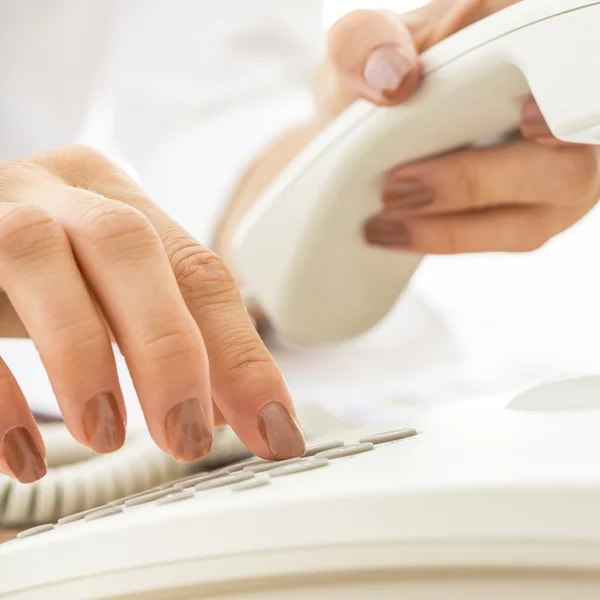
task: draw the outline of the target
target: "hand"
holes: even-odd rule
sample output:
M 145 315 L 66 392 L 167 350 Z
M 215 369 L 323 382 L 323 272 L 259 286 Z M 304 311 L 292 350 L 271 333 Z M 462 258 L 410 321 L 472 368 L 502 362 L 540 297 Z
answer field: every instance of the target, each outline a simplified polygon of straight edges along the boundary
M 67 427 L 78 441 L 100 453 L 116 451 L 124 442 L 126 416 L 111 344 L 112 335 L 125 357 L 152 437 L 162 450 L 185 462 L 199 459 L 210 450 L 214 425 L 230 424 L 251 451 L 265 458 L 286 458 L 304 454 L 304 439 L 296 423 L 294 409 L 282 375 L 254 329 L 230 273 L 218 257 L 198 244 L 187 232 L 159 209 L 123 172 L 97 152 L 81 146 L 51 152 L 24 161 L 0 162 L 0 285 L 38 350 L 56 395 Z M 22 392 L 7 366 L 0 361 L 0 470 L 27 483 L 38 479 L 46 473 L 44 443 Z
M 365 225 L 366 239 L 373 245 L 431 254 L 446 254 L 497 251 L 517 252 L 534 250 L 582 218 L 600 198 L 599 153 L 598 148 L 565 144 L 555 139 L 534 100 L 530 99 L 524 104 L 520 139 L 499 147 L 465 150 L 397 168 L 385 176 L 382 187 L 382 210 Z M 358 97 L 386 106 L 402 102 L 418 87 L 421 75 L 420 53 L 460 29 L 519 0 L 434 0 L 425 7 L 402 16 L 382 11 L 355 11 L 342 19 L 331 29 L 329 41 L 330 61 L 323 66 L 316 81 L 321 121 L 327 122 Z

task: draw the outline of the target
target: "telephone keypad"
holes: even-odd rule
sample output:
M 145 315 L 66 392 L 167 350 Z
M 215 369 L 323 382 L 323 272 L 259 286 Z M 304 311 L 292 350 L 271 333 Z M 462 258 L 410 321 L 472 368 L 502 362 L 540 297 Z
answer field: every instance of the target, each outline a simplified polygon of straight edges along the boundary
M 255 457 L 250 458 L 212 472 L 198 473 L 110 502 L 105 505 L 64 517 L 58 520 L 59 526 L 82 521 L 91 521 L 122 513 L 132 507 L 151 504 L 165 505 L 197 497 L 198 492 L 230 486 L 232 491 L 238 492 L 273 485 L 270 479 L 304 472 L 328 466 L 332 460 L 358 455 L 370 451 L 387 443 L 399 441 L 419 434 L 416 430 L 408 428 L 382 433 L 361 438 L 358 443 L 352 444 L 336 441 L 319 444 L 308 448 L 304 456 L 283 461 L 271 461 Z M 56 525 L 49 524 L 31 528 L 20 533 L 17 538 L 26 538 L 55 529 Z

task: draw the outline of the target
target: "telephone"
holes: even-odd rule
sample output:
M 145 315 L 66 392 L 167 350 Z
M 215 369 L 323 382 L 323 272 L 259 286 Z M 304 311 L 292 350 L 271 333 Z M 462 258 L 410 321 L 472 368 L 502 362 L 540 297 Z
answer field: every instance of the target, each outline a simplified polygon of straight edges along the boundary
M 47 439 L 55 435 L 56 465 L 42 482 L 28 488 L 0 478 L 0 505 L 5 523 L 39 523 L 0 547 L 0 600 L 192 600 L 217 597 L 229 600 L 322 598 L 503 599 L 508 596 L 537 599 L 598 598 L 600 593 L 600 526 L 596 515 L 600 500 L 600 376 L 587 376 L 546 383 L 520 395 L 409 412 L 388 426 L 353 428 L 320 414 L 306 457 L 277 464 L 251 457 L 226 428 L 216 440 L 215 451 L 190 474 L 156 449 L 144 432 L 135 433 L 120 454 L 95 459 L 66 441 L 59 429 L 46 429 Z M 600 143 L 600 35 L 600 0 L 527 0 L 467 29 L 434 48 L 424 57 L 426 76 L 419 94 L 402 108 L 380 109 L 357 103 L 290 165 L 251 213 L 237 240 L 242 272 L 278 329 L 300 343 L 330 342 L 356 335 L 377 322 L 391 307 L 419 263 L 420 257 L 384 254 L 360 244 L 358 228 L 375 205 L 378 175 L 393 165 L 508 131 L 518 123 L 521 100 L 532 91 L 557 138 L 577 142 Z M 557 44 L 570 31 L 569 43 Z
M 597 599 L 600 594 L 600 522 L 596 516 L 600 502 L 600 375 L 584 375 L 543 383 L 519 394 L 415 410 L 392 423 L 337 432 L 312 442 L 305 457 L 276 463 L 254 458 L 181 479 L 21 533 L 19 539 L 0 545 L 0 600 L 196 600 L 202 598 L 261 600 L 400 598 L 416 600 L 544 599 Z

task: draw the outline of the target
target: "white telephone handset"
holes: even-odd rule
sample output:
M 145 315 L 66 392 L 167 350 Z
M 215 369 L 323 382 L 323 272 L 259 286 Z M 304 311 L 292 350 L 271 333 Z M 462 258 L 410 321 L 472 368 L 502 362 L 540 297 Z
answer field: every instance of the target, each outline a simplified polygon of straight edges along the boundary
M 362 227 L 368 218 L 378 212 L 380 177 L 392 167 L 513 130 L 518 126 L 524 99 L 533 93 L 555 136 L 565 141 L 600 144 L 600 44 L 598 30 L 600 7 L 592 0 L 525 0 L 456 34 L 423 55 L 425 78 L 421 89 L 407 102 L 396 108 L 377 108 L 365 102 L 356 103 L 289 165 L 249 213 L 236 238 L 236 261 L 241 274 L 277 331 L 298 344 L 332 343 L 361 334 L 376 325 L 393 307 L 421 261 L 420 256 L 371 248 L 363 242 Z

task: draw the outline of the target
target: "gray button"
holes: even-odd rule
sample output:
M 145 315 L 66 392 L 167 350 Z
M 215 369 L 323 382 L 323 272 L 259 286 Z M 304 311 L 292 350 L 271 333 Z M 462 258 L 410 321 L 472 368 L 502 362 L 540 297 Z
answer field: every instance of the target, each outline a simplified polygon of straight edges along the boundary
M 233 491 L 242 491 L 262 487 L 270 484 L 270 480 L 265 477 L 257 477 L 252 479 L 245 482 L 240 483 L 232 488 Z
M 303 459 L 299 457 L 295 458 L 280 461 L 268 461 L 266 462 L 248 466 L 245 467 L 243 471 L 246 472 L 261 473 L 266 472 L 278 467 L 299 462 Z
M 100 509 L 92 512 L 85 516 L 85 520 L 88 521 L 96 520 L 115 515 L 123 512 L 123 507 L 108 507 L 106 508 Z
M 354 455 L 369 451 L 374 449 L 374 445 L 371 443 L 361 443 L 359 444 L 351 445 L 322 452 L 316 455 L 319 458 L 336 459 Z
M 195 494 L 193 491 L 190 490 L 186 491 L 182 491 L 174 493 L 162 498 L 157 501 L 157 505 L 163 505 L 172 504 L 181 501 L 194 498 Z
M 305 452 L 305 457 L 311 457 L 325 451 L 341 447 L 342 447 L 346 444 L 342 441 L 332 441 L 334 442 L 329 442 L 313 446 L 307 449 L 306 454 Z
M 275 469 L 270 472 L 270 477 L 276 477 L 309 471 L 329 465 L 329 461 L 325 458 L 315 458 L 308 460 L 304 460 L 298 463 L 292 464 Z
M 88 515 L 98 511 L 98 510 L 102 510 L 107 507 L 98 507 L 91 509 L 70 515 L 63 517 L 58 520 L 58 525 L 63 525 L 71 523 L 82 520 Z
M 257 457 L 252 457 L 234 464 L 227 466 L 227 469 L 232 473 L 238 472 L 246 468 L 246 467 L 271 462 L 264 459 Z
M 113 501 L 108 502 L 106 505 L 107 507 L 118 506 L 124 506 L 128 501 L 142 497 L 159 490 L 156 488 L 152 488 L 154 489 L 144 491 L 129 495 Z
M 138 497 L 127 500 L 124 504 L 127 507 L 131 507 L 149 503 L 169 495 L 180 490 L 174 490 L 172 487 L 171 489 L 152 492 L 138 496 Z
M 201 483 L 217 479 L 223 477 L 228 476 L 230 473 L 228 469 L 222 469 L 210 473 L 206 473 L 189 478 L 179 483 L 173 484 L 172 487 L 182 489 L 188 489 L 193 487 L 200 483 Z
M 359 440 L 362 443 L 368 443 L 379 444 L 396 441 L 417 435 L 417 430 L 410 428 L 406 429 L 403 429 L 386 432 L 370 436 L 365 437 Z
M 254 478 L 254 473 L 252 472 L 243 471 L 232 474 L 225 477 L 201 483 L 195 486 L 196 491 L 203 491 L 213 489 L 248 480 Z
M 20 539 L 35 536 L 35 535 L 50 531 L 55 529 L 55 524 L 45 524 L 40 526 L 39 526 L 28 529 L 17 534 L 17 538 Z

